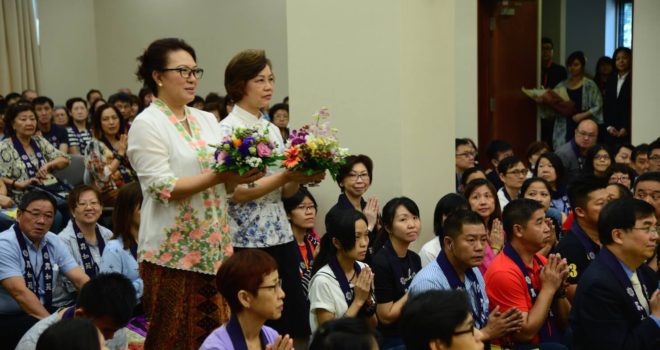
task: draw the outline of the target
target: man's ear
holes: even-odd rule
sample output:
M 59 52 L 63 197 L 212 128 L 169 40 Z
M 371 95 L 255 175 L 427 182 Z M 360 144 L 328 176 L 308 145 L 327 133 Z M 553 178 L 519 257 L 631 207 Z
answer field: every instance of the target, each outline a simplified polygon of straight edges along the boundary
M 574 210 L 576 216 L 582 218 L 586 217 L 586 213 L 584 209 L 580 207 L 576 207 L 572 210 Z

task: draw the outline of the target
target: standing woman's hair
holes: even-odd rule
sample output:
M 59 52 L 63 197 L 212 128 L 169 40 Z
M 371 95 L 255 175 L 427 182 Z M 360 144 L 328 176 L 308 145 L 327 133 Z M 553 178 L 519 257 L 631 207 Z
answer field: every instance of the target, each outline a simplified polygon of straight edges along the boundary
M 113 230 L 114 231 L 112 239 L 122 238 L 124 249 L 129 249 L 131 246 L 138 245 L 131 233 L 132 218 L 136 209 L 141 207 L 143 196 L 139 183 L 136 180 L 121 187 L 117 196 L 112 216 Z
M 469 210 L 470 208 L 469 203 L 465 197 L 459 194 L 455 193 L 449 193 L 442 197 L 437 203 L 435 207 L 433 221 L 433 225 L 435 235 L 438 236 L 442 233 L 443 227 L 444 218 L 448 217 L 451 214 L 459 210 Z
M 264 50 L 254 49 L 249 49 L 240 52 L 233 57 L 225 69 L 225 88 L 228 94 L 236 104 L 243 98 L 245 92 L 245 88 L 249 80 L 254 78 L 267 66 L 272 67 L 271 61 L 267 58 Z
M 142 81 L 153 93 L 156 97 L 158 93 L 158 88 L 157 84 L 153 78 L 151 73 L 167 68 L 168 53 L 176 51 L 183 50 L 189 53 L 192 57 L 194 61 L 197 61 L 196 55 L 194 49 L 183 40 L 178 38 L 164 38 L 152 42 L 142 55 L 137 58 L 139 62 L 136 74 L 139 81 Z
M 100 350 L 100 345 L 99 332 L 92 320 L 84 318 L 74 318 L 70 319 L 63 319 L 50 326 L 42 333 L 37 342 L 36 346 L 36 350 Z
M 354 209 L 343 209 L 335 207 L 326 215 L 325 221 L 327 233 L 321 238 L 320 250 L 313 263 L 312 272 L 313 276 L 318 270 L 329 262 L 331 257 L 336 255 L 337 249 L 333 243 L 333 238 L 337 239 L 340 244 L 343 251 L 349 251 L 354 247 L 356 242 L 355 225 L 357 221 L 362 220 L 367 224 L 367 219 L 363 213 Z
M 493 185 L 489 180 L 485 179 L 476 179 L 468 183 L 464 191 L 464 195 L 469 204 L 469 199 L 472 193 L 482 186 L 486 186 L 490 191 L 494 201 L 494 205 L 495 209 L 488 219 L 489 220 L 485 223 L 488 230 L 496 218 L 500 220 L 502 213 L 501 206 L 500 206 L 497 194 L 497 191 Z

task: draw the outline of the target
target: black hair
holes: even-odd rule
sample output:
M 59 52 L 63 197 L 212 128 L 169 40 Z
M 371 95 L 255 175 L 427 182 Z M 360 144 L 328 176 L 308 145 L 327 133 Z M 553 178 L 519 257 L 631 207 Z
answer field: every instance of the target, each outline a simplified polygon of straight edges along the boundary
M 290 197 L 284 198 L 282 200 L 284 205 L 285 213 L 289 214 L 301 204 L 306 197 L 310 198 L 314 205 L 314 207 L 317 207 L 317 203 L 313 195 L 309 191 L 306 187 L 300 186 L 298 191 Z
M 613 244 L 612 231 L 616 229 L 628 230 L 634 227 L 637 220 L 649 217 L 654 217 L 655 213 L 655 208 L 650 204 L 642 200 L 634 198 L 622 198 L 609 202 L 601 211 L 599 216 L 598 225 L 599 238 L 602 245 L 609 245 Z
M 586 209 L 589 194 L 596 191 L 607 187 L 607 181 L 603 178 L 597 177 L 592 174 L 583 174 L 585 175 L 578 176 L 569 184 L 567 190 L 570 204 L 572 208 L 581 208 Z
M 72 109 L 74 104 L 77 102 L 82 102 L 85 106 L 86 110 L 87 108 L 87 101 L 83 99 L 80 97 L 74 97 L 69 99 L 68 99 L 65 104 L 68 111 L 71 112 Z
M 100 273 L 93 278 L 82 287 L 78 296 L 77 302 L 77 306 L 82 309 L 86 317 L 91 318 L 97 318 L 105 316 L 109 316 L 117 327 L 124 327 L 128 322 L 132 316 L 133 311 L 136 305 L 137 298 L 135 289 L 129 279 L 120 273 Z
M 464 145 L 468 145 L 472 146 L 472 142 L 467 138 L 456 138 L 455 141 L 455 149 L 457 150 L 459 146 Z
M 606 151 L 606 152 L 610 159 L 611 163 L 614 163 L 614 158 L 610 150 L 606 145 L 602 144 L 595 144 L 594 146 L 590 147 L 587 151 L 582 172 L 588 174 L 595 174 L 595 169 L 593 165 L 593 162 L 598 152 L 602 150 Z
M 220 112 L 221 120 L 228 116 L 227 107 L 227 106 L 236 104 L 235 103 L 235 101 L 228 95 L 226 95 L 222 101 L 221 103 L 221 107 Z
M 393 198 L 386 203 L 382 210 L 381 221 L 382 223 L 380 231 L 375 240 L 377 244 L 375 248 L 380 248 L 385 242 L 388 239 L 392 229 L 397 209 L 402 206 L 408 210 L 413 215 L 419 218 L 420 214 L 419 208 L 413 200 L 407 197 L 403 196 Z
M 476 166 L 475 166 L 465 170 L 461 176 L 461 180 L 460 181 L 463 188 L 467 185 L 467 181 L 469 177 L 475 173 L 480 172 L 484 173 L 484 177 L 486 175 L 484 171 L 480 167 Z
M 495 207 L 493 212 L 485 223 L 487 227 L 491 227 L 494 220 L 500 218 L 502 213 L 501 207 L 498 200 L 497 191 L 494 186 L 489 180 L 485 179 L 476 179 L 468 183 L 464 191 L 464 195 L 469 204 L 469 199 L 470 195 L 480 187 L 485 186 L 489 189 L 493 198 Z
M 616 187 L 619 194 L 619 198 L 624 198 L 624 197 L 628 198 L 632 198 L 633 196 L 629 188 L 620 183 L 609 183 L 608 186 L 614 186 Z
M 453 335 L 457 328 L 466 321 L 470 313 L 467 294 L 462 290 L 431 290 L 418 295 L 409 300 L 402 311 L 400 323 L 402 337 L 408 350 L 424 350 L 429 349 L 429 343 L 434 340 L 439 340 L 447 346 L 451 346 Z
M 555 185 L 557 189 L 558 189 L 564 186 L 565 176 L 565 169 L 563 163 L 559 157 L 555 153 L 551 152 L 544 153 L 538 158 L 532 173 L 533 176 L 536 177 L 538 176 L 538 169 L 541 159 L 547 159 L 553 167 L 556 175 Z
M 534 183 L 540 182 L 541 183 L 545 186 L 548 191 L 548 195 L 552 193 L 552 189 L 548 181 L 540 177 L 533 177 L 526 179 L 523 183 L 520 189 L 520 198 L 524 198 L 524 195 L 528 188 Z
M 16 133 L 12 125 L 14 121 L 20 113 L 28 111 L 32 112 L 36 120 L 36 114 L 32 104 L 28 102 L 19 101 L 19 102 L 9 106 L 4 116 L 5 125 L 4 130 L 5 135 L 10 137 L 15 135 Z
M 349 251 L 354 248 L 356 243 L 355 224 L 357 221 L 362 220 L 367 224 L 367 219 L 363 213 L 354 209 L 345 209 L 335 206 L 326 214 L 325 221 L 327 232 L 322 238 L 320 244 L 320 250 L 317 256 L 314 260 L 312 268 L 312 275 L 316 273 L 319 269 L 328 263 L 331 257 L 336 255 L 337 249 L 332 242 L 333 238 L 337 239 L 343 251 Z
M 119 92 L 114 94 L 113 94 L 107 99 L 108 104 L 113 105 L 117 102 L 121 102 L 129 104 L 133 104 L 133 100 L 132 95 L 124 92 Z
M 544 149 L 546 150 L 546 152 L 551 150 L 551 148 L 546 142 L 542 141 L 535 141 L 531 143 L 530 143 L 526 151 L 526 159 L 528 162 L 532 155 L 533 155 Z M 527 165 L 531 168 L 535 166 L 535 164 L 529 164 Z
M 553 46 L 554 49 L 554 44 L 552 40 L 548 37 L 542 37 L 541 42 L 541 44 L 549 44 Z
M 144 104 L 144 99 L 147 95 L 152 94 L 153 96 L 153 91 L 148 87 L 147 86 L 143 86 L 139 91 L 138 96 L 138 103 L 140 107 L 140 111 L 147 107 Z
M 634 163 L 636 160 L 638 155 L 647 155 L 649 152 L 649 145 L 645 143 L 644 143 L 637 145 L 634 149 L 631 155 L 631 159 Z
M 279 110 L 285 110 L 288 114 L 289 112 L 289 108 L 288 104 L 282 103 L 277 103 L 270 108 L 268 114 L 270 115 L 271 119 L 274 117 L 275 112 L 276 112 Z
M 218 104 L 222 102 L 223 98 L 222 96 L 215 92 L 211 92 L 207 94 L 204 100 L 205 103 L 207 104 L 213 102 L 218 103 Z
M 491 141 L 486 148 L 486 153 L 487 157 L 491 160 L 497 160 L 498 154 L 508 151 L 513 149 L 511 144 L 503 140 L 496 140 Z
M 601 82 L 601 81 L 605 81 L 608 77 L 607 76 L 603 76 L 600 71 L 600 67 L 605 64 L 610 64 L 612 67 L 612 73 L 609 74 L 611 75 L 614 71 L 615 73 L 615 66 L 613 61 L 611 57 L 605 56 L 601 56 L 598 60 L 596 64 L 596 68 L 595 72 L 594 81 L 598 84 L 602 83 Z
M 660 183 L 660 172 L 646 172 L 636 178 L 632 189 L 636 190 L 637 186 L 640 182 L 647 181 L 652 181 Z
M 35 350 L 101 350 L 100 346 L 99 331 L 93 321 L 83 318 L 72 318 L 70 319 L 61 319 L 47 328 L 40 336 L 36 344 Z
M 474 211 L 466 210 L 457 210 L 449 215 L 446 219 L 443 226 L 443 232 L 440 236 L 442 242 L 445 237 L 450 237 L 455 240 L 456 238 L 463 233 L 463 225 L 484 225 L 482 218 Z
M 195 62 L 197 59 L 194 49 L 183 40 L 178 38 L 166 38 L 159 39 L 151 43 L 141 56 L 136 59 L 139 61 L 138 69 L 136 73 L 138 80 L 143 82 L 145 86 L 149 88 L 153 92 L 154 96 L 158 96 L 158 87 L 152 76 L 153 71 L 159 71 L 166 68 L 169 53 L 176 51 L 183 50 L 190 54 Z
M 629 176 L 630 182 L 632 185 L 635 181 L 637 175 L 635 171 L 627 165 L 625 164 L 618 163 L 614 163 L 612 164 L 611 164 L 606 173 L 605 177 L 609 183 L 609 181 L 610 177 L 615 173 L 619 172 L 625 174 Z
M 649 146 L 647 153 L 648 157 L 650 158 L 653 151 L 653 150 L 658 149 L 660 149 L 660 140 L 654 140 Z
M 370 184 L 373 183 L 373 161 L 369 156 L 361 154 L 356 155 L 351 155 L 345 158 L 345 163 L 339 168 L 336 180 L 342 192 L 345 190 L 341 185 L 342 181 L 347 177 L 352 170 L 354 165 L 361 163 L 366 167 L 370 180 Z
M 39 96 L 32 100 L 32 104 L 35 109 L 37 105 L 49 104 L 51 108 L 54 108 L 54 103 L 52 99 L 46 96 Z
M 187 105 L 187 106 L 192 107 L 195 105 L 193 104 L 202 103 L 202 105 L 205 105 L 205 101 L 204 100 L 201 96 L 197 95 L 196 94 L 192 101 L 190 101 Z
M 630 48 L 621 46 L 615 49 L 614 53 L 612 55 L 612 61 L 616 63 L 616 56 L 621 52 L 623 52 L 627 54 L 630 58 L 630 67 L 632 70 L 632 51 Z M 617 71 L 618 73 L 618 69 L 616 68 L 616 64 L 613 64 L 613 71 Z
M 41 190 L 33 190 L 28 192 L 23 195 L 19 204 L 18 209 L 22 211 L 28 210 L 27 209 L 32 202 L 45 200 L 51 203 L 55 212 L 57 209 L 57 205 L 56 201 L 53 196 L 46 192 Z
M 21 94 L 15 92 L 11 92 L 5 96 L 5 101 L 9 102 L 10 101 L 13 99 L 19 99 L 21 98 Z
M 91 89 L 87 92 L 86 96 L 86 100 L 89 101 L 91 95 L 95 93 L 98 93 L 101 97 L 99 98 L 103 98 L 103 95 L 100 90 L 96 89 Z
M 513 200 L 508 203 L 503 212 L 503 228 L 506 233 L 506 238 L 508 242 L 511 242 L 514 236 L 513 233 L 513 229 L 514 225 L 519 225 L 526 226 L 536 211 L 544 209 L 543 205 L 534 200 L 525 198 L 519 198 Z
M 453 193 L 448 193 L 440 199 L 437 203 L 435 207 L 433 219 L 433 223 L 434 233 L 438 236 L 442 235 L 443 229 L 443 215 L 445 218 L 452 213 L 459 210 L 469 210 L 470 208 L 468 200 L 463 196 L 459 194 Z
M 613 152 L 612 153 L 615 158 L 616 156 L 623 147 L 624 148 L 628 149 L 632 152 L 631 153 L 633 152 L 635 148 L 632 144 L 628 143 L 620 143 L 622 144 L 618 144 L 613 148 Z
M 521 159 L 515 156 L 510 156 L 501 160 L 498 164 L 497 168 L 498 174 L 502 175 L 506 175 L 507 172 L 517 164 L 520 163 L 524 164 Z
M 309 350 L 371 350 L 376 340 L 376 335 L 374 331 L 363 318 L 349 317 L 344 317 L 331 320 L 323 324 L 316 330 L 309 346 Z
M 586 59 L 583 51 L 577 51 L 573 52 L 567 57 L 566 62 L 566 67 L 570 66 L 575 60 L 579 61 L 583 67 L 583 71 L 585 69 L 586 61 Z

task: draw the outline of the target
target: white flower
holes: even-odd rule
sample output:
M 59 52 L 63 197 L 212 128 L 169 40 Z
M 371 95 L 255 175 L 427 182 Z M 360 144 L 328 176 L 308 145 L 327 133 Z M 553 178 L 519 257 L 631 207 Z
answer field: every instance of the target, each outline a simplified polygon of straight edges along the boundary
M 246 163 L 250 166 L 254 168 L 255 168 L 261 165 L 262 163 L 262 159 L 257 157 L 250 157 L 246 158 Z

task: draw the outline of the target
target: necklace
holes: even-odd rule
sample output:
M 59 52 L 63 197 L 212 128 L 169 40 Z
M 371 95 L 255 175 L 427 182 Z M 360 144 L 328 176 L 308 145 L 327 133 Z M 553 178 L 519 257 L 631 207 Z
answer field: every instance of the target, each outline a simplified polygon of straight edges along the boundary
M 181 119 L 177 118 L 178 123 L 179 122 L 184 122 L 182 121 L 187 120 L 187 115 L 184 114 L 184 115 Z

